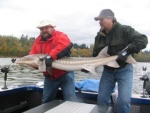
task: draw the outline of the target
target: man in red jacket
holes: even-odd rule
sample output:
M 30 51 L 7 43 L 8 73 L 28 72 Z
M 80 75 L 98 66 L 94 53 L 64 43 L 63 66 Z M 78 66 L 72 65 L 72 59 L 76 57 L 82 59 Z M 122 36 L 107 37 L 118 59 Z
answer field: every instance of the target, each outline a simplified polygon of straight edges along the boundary
M 46 20 L 47 21 L 41 21 L 39 25 L 36 27 L 40 29 L 40 34 L 36 39 L 31 49 L 30 54 L 39 54 L 41 53 L 50 55 L 45 58 L 45 63 L 47 68 L 51 67 L 52 62 L 53 60 L 61 58 L 65 56 L 70 56 L 70 50 L 72 46 L 72 44 L 70 41 L 70 40 L 67 35 L 59 31 L 54 30 L 55 26 L 51 22 Z M 74 72 L 69 72 L 52 68 L 52 70 L 51 74 L 48 72 L 44 72 L 45 79 L 44 84 L 43 94 L 42 103 L 45 103 L 54 99 L 58 89 L 60 87 L 62 90 L 63 95 L 65 100 L 74 101 L 76 101 L 75 87 L 74 78 Z

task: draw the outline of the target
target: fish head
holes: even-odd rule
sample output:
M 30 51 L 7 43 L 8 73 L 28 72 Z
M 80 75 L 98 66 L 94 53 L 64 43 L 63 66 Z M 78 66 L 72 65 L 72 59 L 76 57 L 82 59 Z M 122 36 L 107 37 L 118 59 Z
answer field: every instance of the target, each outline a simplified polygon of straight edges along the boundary
M 18 59 L 14 62 L 17 64 L 29 64 L 27 65 L 35 64 L 35 62 L 36 60 L 32 58 L 28 57 L 23 57 Z
M 31 54 L 33 55 L 28 55 L 20 58 L 15 61 L 15 63 L 21 65 L 26 64 L 39 69 L 39 70 L 44 72 L 45 70 L 46 72 L 46 67 L 44 58 L 46 58 L 44 57 L 48 55 L 45 54 Z
M 28 55 L 20 58 L 15 61 L 16 64 L 27 64 L 31 65 L 37 63 L 35 64 L 39 65 L 37 64 L 40 58 L 40 60 L 45 57 L 41 54 L 41 57 L 40 54 L 34 54 L 32 55 Z

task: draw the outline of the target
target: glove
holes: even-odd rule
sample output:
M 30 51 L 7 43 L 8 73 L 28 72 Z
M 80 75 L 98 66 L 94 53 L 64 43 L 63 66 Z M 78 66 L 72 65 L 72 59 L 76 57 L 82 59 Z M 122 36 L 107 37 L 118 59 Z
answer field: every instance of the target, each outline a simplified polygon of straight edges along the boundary
M 51 67 L 52 65 L 53 60 L 51 56 L 47 56 L 46 55 L 45 60 L 46 67 Z
M 127 58 L 131 53 L 128 47 L 127 48 L 123 50 L 118 53 L 118 57 L 117 60 L 116 60 L 120 67 L 123 67 L 124 66 L 127 59 Z

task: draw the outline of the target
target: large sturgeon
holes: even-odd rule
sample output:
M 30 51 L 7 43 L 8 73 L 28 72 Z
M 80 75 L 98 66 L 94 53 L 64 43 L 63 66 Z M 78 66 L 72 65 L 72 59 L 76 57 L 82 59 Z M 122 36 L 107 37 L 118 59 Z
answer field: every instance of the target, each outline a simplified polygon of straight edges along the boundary
M 119 66 L 116 61 L 117 57 L 118 57 L 117 55 L 113 56 L 109 56 L 107 53 L 107 47 L 105 47 L 99 54 L 97 57 L 88 57 L 84 58 L 78 57 L 66 57 L 56 60 L 55 59 L 52 63 L 52 67 L 57 69 L 69 71 L 81 70 L 84 69 L 94 74 L 96 73 L 95 70 L 96 67 L 104 65 L 107 65 L 111 67 L 119 67 Z M 15 63 L 18 64 L 26 64 L 34 67 L 38 67 L 38 69 L 42 72 L 46 71 L 45 61 L 43 59 L 48 55 L 46 54 L 31 54 L 33 55 L 28 55 L 16 60 Z M 135 64 L 136 62 L 134 58 L 130 55 L 127 60 L 128 64 L 129 63 Z

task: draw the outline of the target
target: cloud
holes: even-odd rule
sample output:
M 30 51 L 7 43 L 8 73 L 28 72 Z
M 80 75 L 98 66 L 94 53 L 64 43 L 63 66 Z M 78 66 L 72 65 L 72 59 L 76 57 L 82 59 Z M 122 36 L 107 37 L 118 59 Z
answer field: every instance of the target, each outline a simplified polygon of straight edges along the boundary
M 128 0 L 124 1 L 116 0 L 106 0 L 104 1 L 96 0 L 45 0 L 7 0 L 3 1 L 0 1 L 0 12 L 1 16 L 0 27 L 0 31 L 1 35 L 13 35 L 19 37 L 21 36 L 21 34 L 27 35 L 30 37 L 35 37 L 39 34 L 39 30 L 36 27 L 41 20 L 49 19 L 49 20 L 53 21 L 57 25 L 56 29 L 66 33 L 70 38 L 73 42 L 81 44 L 84 43 L 90 45 L 88 44 L 94 43 L 94 39 L 99 29 L 99 25 L 93 18 L 98 15 L 99 15 L 100 10 L 104 8 L 109 8 L 113 10 L 118 21 L 122 24 L 130 25 L 138 31 L 150 37 L 150 31 L 149 33 L 150 26 L 149 22 L 150 18 L 149 11 L 150 13 L 150 2 L 147 0 L 144 1 L 140 0 L 135 2 L 135 1 Z M 148 45 L 146 49 L 150 49 L 150 45 Z

